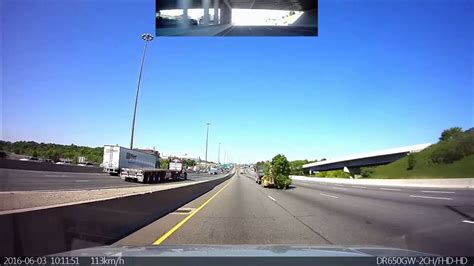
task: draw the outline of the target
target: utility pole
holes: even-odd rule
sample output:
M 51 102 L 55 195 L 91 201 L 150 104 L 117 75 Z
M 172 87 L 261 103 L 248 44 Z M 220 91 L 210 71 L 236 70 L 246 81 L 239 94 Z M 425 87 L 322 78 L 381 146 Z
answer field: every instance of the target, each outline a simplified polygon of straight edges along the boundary
M 218 154 L 218 164 L 220 164 L 220 148 L 221 144 L 219 141 Z
M 210 123 L 206 123 L 207 127 L 206 142 L 205 158 L 206 163 L 208 160 L 207 153 L 208 155 L 208 143 L 209 127 Z

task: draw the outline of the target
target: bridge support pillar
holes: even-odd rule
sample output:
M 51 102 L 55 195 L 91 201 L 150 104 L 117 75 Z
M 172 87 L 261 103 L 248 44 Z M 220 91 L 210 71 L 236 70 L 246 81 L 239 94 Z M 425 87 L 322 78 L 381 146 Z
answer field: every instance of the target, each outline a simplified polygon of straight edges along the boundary
M 221 13 L 220 24 L 230 24 L 232 21 L 232 10 L 226 3 L 222 3 L 221 1 L 220 10 L 221 8 Z
M 184 28 L 188 28 L 189 27 L 188 14 L 188 10 L 190 6 L 190 0 L 179 0 L 179 6 L 183 11 L 183 19 L 181 20 L 180 27 Z
M 218 25 L 219 23 L 219 0 L 214 0 L 214 14 L 213 23 L 214 25 Z
M 353 178 L 357 175 L 360 175 L 361 171 L 360 167 L 345 167 L 344 166 L 343 171 L 350 174 L 351 176 L 351 178 Z
M 210 17 L 209 12 L 210 4 L 210 0 L 202 0 L 202 4 L 204 11 L 204 13 L 202 23 L 204 26 L 208 26 L 209 25 Z

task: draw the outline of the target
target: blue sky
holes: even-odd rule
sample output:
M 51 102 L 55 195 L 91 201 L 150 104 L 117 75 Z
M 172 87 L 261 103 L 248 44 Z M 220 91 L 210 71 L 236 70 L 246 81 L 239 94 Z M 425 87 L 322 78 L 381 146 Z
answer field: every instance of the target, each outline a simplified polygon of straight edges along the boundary
M 149 46 L 141 88 L 134 145 L 141 147 L 154 147 L 166 154 L 187 154 L 205 157 L 205 123 L 210 122 L 209 159 L 217 160 L 217 142 L 222 142 L 222 159 L 225 149 L 228 159 L 243 162 L 268 159 L 281 152 L 291 159 L 330 158 L 355 153 L 435 141 L 443 129 L 453 126 L 473 127 L 473 66 L 474 10 L 472 1 L 407 1 L 321 1 L 319 5 L 319 37 L 273 38 L 211 38 L 157 38 Z M 95 146 L 107 144 L 129 145 L 132 108 L 143 44 L 139 34 L 154 31 L 154 0 L 95 1 L 91 0 L 8 1 L 1 1 L 2 23 L 2 140 L 26 140 Z

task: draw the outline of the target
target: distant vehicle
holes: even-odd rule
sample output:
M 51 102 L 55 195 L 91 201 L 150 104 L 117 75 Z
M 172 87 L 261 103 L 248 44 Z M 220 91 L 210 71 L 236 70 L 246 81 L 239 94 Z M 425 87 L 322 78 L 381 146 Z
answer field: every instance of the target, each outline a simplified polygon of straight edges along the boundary
M 127 181 L 134 181 L 144 183 L 154 183 L 161 182 L 169 180 L 187 179 L 187 173 L 184 168 L 184 162 L 179 159 L 171 159 L 168 165 L 168 169 L 146 168 L 123 168 L 120 174 L 121 178 Z
M 219 174 L 218 173 L 218 169 L 216 168 L 210 168 L 208 172 L 208 174 L 215 175 Z
M 48 163 L 54 163 L 54 161 L 50 159 L 44 159 L 43 162 Z
M 189 174 L 190 173 L 196 172 L 194 167 L 190 166 L 189 167 L 188 166 L 186 170 Z
M 123 168 L 155 168 L 159 167 L 159 156 L 148 153 L 143 152 L 129 149 L 123 147 L 112 145 L 104 145 L 103 162 L 103 171 L 112 175 L 119 175 Z
M 95 165 L 89 162 L 85 162 L 87 163 L 79 163 L 78 166 L 88 167 L 92 167 Z
M 265 167 L 263 166 L 258 166 L 260 167 L 255 167 L 254 170 L 256 177 L 256 182 L 257 184 L 261 184 L 262 182 L 263 176 L 264 178 Z
M 182 160 L 178 159 L 171 159 L 170 161 L 169 159 L 168 168 L 169 170 L 182 171 L 184 170 L 184 162 Z
M 18 159 L 21 161 L 38 161 L 40 160 L 36 157 L 26 157 L 28 158 L 24 158 Z
M 69 165 L 72 163 L 65 161 L 59 161 L 54 164 L 61 165 Z
M 77 160 L 78 162 L 78 164 L 86 164 L 87 162 L 86 157 L 82 156 L 79 156 Z

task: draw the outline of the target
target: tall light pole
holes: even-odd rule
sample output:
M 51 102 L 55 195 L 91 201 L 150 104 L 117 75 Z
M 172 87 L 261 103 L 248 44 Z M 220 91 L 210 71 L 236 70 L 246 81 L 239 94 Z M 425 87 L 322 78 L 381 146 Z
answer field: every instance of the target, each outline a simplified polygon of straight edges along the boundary
M 130 149 L 133 149 L 134 131 L 135 126 L 135 122 L 137 107 L 139 92 L 142 74 L 144 63 L 147 46 L 148 42 L 152 41 L 153 40 L 153 36 L 149 33 L 141 34 L 141 38 L 145 41 L 145 44 L 141 62 L 141 64 L 138 81 L 135 100 L 133 117 L 132 121 L 131 138 L 130 145 Z
M 208 161 L 207 159 L 208 147 L 208 143 L 209 127 L 210 123 L 206 123 L 207 127 L 206 141 L 206 145 L 205 158 L 206 163 Z
M 219 141 L 218 155 L 218 164 L 220 164 L 220 148 L 221 144 Z

